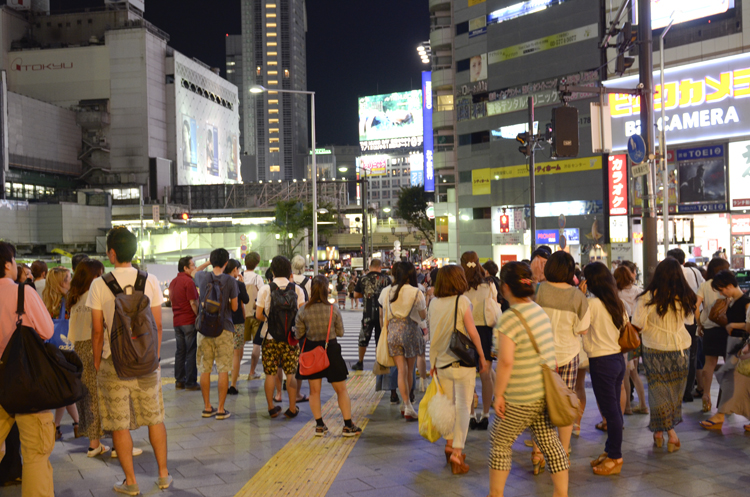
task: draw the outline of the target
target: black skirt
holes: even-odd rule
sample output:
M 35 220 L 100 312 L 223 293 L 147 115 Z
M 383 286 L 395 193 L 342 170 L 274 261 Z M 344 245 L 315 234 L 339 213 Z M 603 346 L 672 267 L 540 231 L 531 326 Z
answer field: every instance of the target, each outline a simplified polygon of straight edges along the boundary
M 725 357 L 727 345 L 728 334 L 725 328 L 717 327 L 715 328 L 704 329 L 703 344 L 703 352 L 705 356 Z
M 476 326 L 477 331 L 479 336 L 483 351 L 485 359 L 489 362 L 493 360 L 492 355 L 492 350 L 493 328 L 489 326 Z M 480 366 L 480 363 L 477 359 L 477 370 Z
M 322 371 L 311 375 L 301 375 L 298 368 L 296 376 L 297 380 L 327 379 L 329 383 L 341 382 L 346 380 L 348 376 L 348 368 L 342 356 L 341 346 L 336 339 L 330 339 L 328 343 L 327 354 L 329 361 L 329 367 Z M 303 344 L 302 352 L 307 352 L 319 346 L 325 347 L 325 341 L 312 341 L 303 339 L 300 343 Z

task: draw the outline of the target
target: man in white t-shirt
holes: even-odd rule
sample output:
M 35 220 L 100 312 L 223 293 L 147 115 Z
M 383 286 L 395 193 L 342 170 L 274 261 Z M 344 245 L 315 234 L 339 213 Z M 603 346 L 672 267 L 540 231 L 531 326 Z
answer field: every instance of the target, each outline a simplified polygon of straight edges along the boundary
M 255 318 L 257 297 L 261 289 L 264 285 L 264 281 L 261 275 L 256 273 L 255 270 L 260 261 L 260 255 L 256 252 L 249 252 L 245 258 L 246 270 L 243 275 L 243 280 L 247 290 L 249 298 L 249 303 L 245 305 L 245 334 L 244 338 L 245 342 L 252 341 L 253 345 L 251 360 L 250 372 L 248 376 L 248 381 L 254 379 L 260 378 L 260 374 L 255 372 L 260 358 L 262 339 L 259 335 L 262 322 Z M 244 354 L 244 347 L 242 351 Z
M 262 359 L 264 372 L 266 376 L 264 385 L 269 414 L 273 419 L 281 413 L 281 407 L 274 405 L 273 395 L 275 386 L 274 378 L 280 366 L 287 377 L 287 390 L 290 407 L 284 414 L 289 418 L 295 418 L 300 410 L 296 406 L 298 385 L 295 377 L 297 370 L 300 350 L 298 346 L 291 346 L 288 342 L 276 341 L 269 330 L 270 322 L 263 330 Z M 294 284 L 298 307 L 305 304 L 305 294 L 299 286 L 289 281 L 292 271 L 290 262 L 285 256 L 275 256 L 271 263 L 271 270 L 274 276 L 272 283 L 281 290 L 286 289 L 289 284 Z M 264 285 L 259 292 L 256 305 L 256 318 L 264 323 L 273 311 L 271 306 L 272 294 L 271 285 Z
M 683 396 L 683 402 L 693 402 L 693 397 L 692 392 L 695 385 L 697 358 L 697 351 L 698 341 L 696 336 L 697 330 L 697 323 L 685 326 L 691 337 L 691 341 L 688 378 L 687 377 L 686 389 Z M 676 259 L 682 267 L 685 279 L 689 287 L 697 294 L 701 284 L 705 281 L 699 270 L 694 267 L 686 267 L 685 262 L 686 256 L 683 250 L 679 248 L 668 250 L 667 256 Z
M 164 422 L 164 408 L 161 386 L 160 369 L 140 377 L 125 379 L 119 378 L 115 370 L 110 348 L 110 332 L 113 328 L 115 309 L 115 296 L 100 276 L 92 282 L 86 304 L 92 311 L 92 341 L 94 360 L 97 376 L 101 424 L 104 430 L 112 432 L 114 446 L 125 474 L 125 480 L 114 487 L 115 492 L 137 495 L 139 491 L 133 467 L 133 444 L 130 432 L 132 403 L 137 425 L 148 426 L 149 436 L 158 466 L 159 477 L 156 484 L 162 489 L 168 488 L 173 480 L 167 469 L 167 434 Z M 117 227 L 109 231 L 106 241 L 107 255 L 115 267 L 112 273 L 120 287 L 127 293 L 135 283 L 139 271 L 132 267 L 131 261 L 137 250 L 137 239 L 126 227 Z M 143 294 L 150 299 L 150 306 L 158 332 L 158 353 L 160 354 L 162 335 L 162 315 L 161 310 L 162 296 L 157 278 L 149 274 Z

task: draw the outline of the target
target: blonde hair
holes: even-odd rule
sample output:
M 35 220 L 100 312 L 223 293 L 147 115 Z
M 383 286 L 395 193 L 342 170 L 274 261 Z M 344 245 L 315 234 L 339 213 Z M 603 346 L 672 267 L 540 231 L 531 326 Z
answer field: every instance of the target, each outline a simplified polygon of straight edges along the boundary
M 304 257 L 300 255 L 297 255 L 292 258 L 291 263 L 292 269 L 294 274 L 302 275 L 304 273 L 306 262 Z
M 52 317 L 56 319 L 61 309 L 61 302 L 64 295 L 61 290 L 61 286 L 65 279 L 70 277 L 70 269 L 61 266 L 50 268 L 47 276 L 46 283 L 42 296 L 44 304 Z

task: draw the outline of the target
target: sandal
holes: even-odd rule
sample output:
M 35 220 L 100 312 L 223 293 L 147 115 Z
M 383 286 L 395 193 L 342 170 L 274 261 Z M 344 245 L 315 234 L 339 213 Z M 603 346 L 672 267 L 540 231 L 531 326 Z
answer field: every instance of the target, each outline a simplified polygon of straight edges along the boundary
M 607 432 L 607 425 L 606 421 L 602 420 L 601 422 L 596 424 L 595 427 L 598 430 L 605 432 Z
M 78 422 L 74 422 L 73 424 L 74 436 L 76 439 L 81 437 L 85 435 L 84 434 L 79 432 L 79 424 Z
M 723 425 L 723 421 L 721 422 L 716 422 L 712 421 L 709 419 L 710 420 L 706 420 L 699 422 L 700 426 L 707 430 L 721 430 Z
M 578 436 L 576 437 L 580 436 L 581 431 L 581 427 L 579 423 L 574 423 L 573 428 L 573 435 Z
M 304 395 L 302 397 L 296 400 L 296 403 L 302 403 L 309 402 L 309 397 Z
M 630 408 L 626 408 L 623 413 L 625 415 L 633 415 L 633 410 Z
M 273 401 L 277 403 L 281 403 L 282 402 L 282 398 L 280 394 L 278 397 L 278 398 L 274 396 L 273 399 Z
M 639 406 L 632 409 L 633 414 L 649 415 L 649 411 L 648 408 Z
M 743 426 L 743 427 L 745 431 L 750 432 L 750 424 L 746 425 Z
M 451 455 L 449 462 L 450 462 L 453 475 L 458 475 L 468 473 L 470 467 L 465 463 L 466 455 L 465 453 L 462 453 L 460 457 L 455 455 L 456 454 Z
M 664 439 L 663 437 L 663 433 L 661 436 L 657 437 L 656 432 L 653 437 L 654 443 L 654 445 L 658 448 L 662 448 L 663 446 Z
M 711 400 L 710 398 L 704 397 L 703 396 L 702 403 L 702 412 L 710 412 L 712 407 Z
M 289 419 L 292 419 L 296 417 L 300 412 L 299 406 L 298 408 L 297 406 L 296 411 L 291 411 L 290 407 L 285 411 L 284 415 Z
M 617 462 L 610 458 L 606 458 L 603 462 L 592 468 L 595 475 L 605 476 L 614 475 L 620 474 L 623 466 L 623 461 Z
M 276 406 L 272 409 L 269 409 L 268 411 L 269 415 L 271 418 L 275 418 L 278 417 L 281 412 L 282 408 L 280 406 Z
M 602 463 L 608 458 L 608 453 L 604 452 L 596 459 L 591 461 L 590 463 L 592 468 L 597 466 Z
M 545 460 L 541 452 L 542 451 L 533 451 L 531 460 L 533 467 L 533 474 L 538 475 L 544 471 L 545 464 Z
M 55 435 L 55 441 L 61 440 L 62 438 L 62 434 L 61 429 L 58 425 L 56 428 Z

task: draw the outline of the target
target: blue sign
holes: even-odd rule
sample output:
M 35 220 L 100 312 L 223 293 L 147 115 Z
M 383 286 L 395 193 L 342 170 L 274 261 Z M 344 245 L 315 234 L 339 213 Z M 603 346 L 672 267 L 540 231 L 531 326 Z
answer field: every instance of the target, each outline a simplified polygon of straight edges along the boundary
M 724 153 L 724 147 L 721 145 L 716 145 L 712 146 L 702 147 L 687 149 L 681 149 L 676 151 L 677 155 L 677 162 L 695 160 L 718 157 L 723 157 Z
M 643 139 L 640 135 L 634 134 L 628 138 L 627 147 L 627 152 L 629 157 L 633 163 L 638 164 L 642 163 L 646 156 L 646 147 L 645 143 Z
M 432 125 L 433 117 L 432 98 L 431 75 L 431 71 L 423 71 L 422 76 L 423 117 L 423 140 L 424 162 L 424 188 L 425 192 L 435 192 L 434 166 L 433 160 L 434 140 Z
M 549 229 L 543 229 L 541 230 L 536 230 L 535 235 L 536 245 L 556 245 L 559 240 L 559 230 Z
M 564 231 L 564 235 L 569 245 L 576 245 L 580 244 L 580 236 L 578 228 L 565 228 Z

